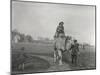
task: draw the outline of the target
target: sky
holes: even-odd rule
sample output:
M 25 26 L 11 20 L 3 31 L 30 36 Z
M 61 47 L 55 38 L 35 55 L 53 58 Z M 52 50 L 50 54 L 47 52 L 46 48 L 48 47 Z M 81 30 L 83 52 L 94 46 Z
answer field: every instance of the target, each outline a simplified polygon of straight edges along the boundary
M 73 5 L 63 4 L 41 3 L 27 2 L 23 2 L 13 1 L 12 4 L 12 30 L 16 29 L 17 30 L 22 33 L 31 35 L 35 40 L 38 37 L 47 37 L 51 39 L 53 39 L 53 37 L 56 31 L 56 28 L 59 24 L 59 22 L 63 21 L 64 23 L 65 34 L 73 37 L 78 40 L 78 41 L 83 43 L 84 42 L 88 43 L 92 45 L 95 45 L 95 6 L 87 6 Z

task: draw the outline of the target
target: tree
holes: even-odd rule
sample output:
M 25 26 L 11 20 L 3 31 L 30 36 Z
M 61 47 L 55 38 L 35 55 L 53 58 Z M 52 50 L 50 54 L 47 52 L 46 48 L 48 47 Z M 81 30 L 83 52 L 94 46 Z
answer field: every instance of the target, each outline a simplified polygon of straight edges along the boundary
M 24 42 L 25 36 L 24 34 L 20 34 L 20 38 L 19 42 Z
M 33 39 L 31 35 L 27 35 L 26 38 L 28 41 L 29 42 L 33 42 Z

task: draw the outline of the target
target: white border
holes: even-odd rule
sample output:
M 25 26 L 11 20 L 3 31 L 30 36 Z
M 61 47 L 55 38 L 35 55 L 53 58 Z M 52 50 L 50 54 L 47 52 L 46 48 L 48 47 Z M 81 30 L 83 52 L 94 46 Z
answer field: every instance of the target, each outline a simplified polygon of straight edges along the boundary
M 10 59 L 9 61 L 10 57 L 10 0 L 0 0 L 0 75 L 9 75 L 10 73 L 9 74 L 10 70 L 10 65 L 9 65 L 10 63 Z M 75 71 L 61 72 L 45 73 L 39 73 L 35 75 L 40 75 L 38 74 L 43 75 L 67 75 L 65 74 L 69 75 L 67 74 L 72 75 L 76 75 L 74 74 L 79 75 L 88 75 L 86 74 L 92 75 L 96 75 L 100 74 L 100 58 L 99 60 L 100 56 L 100 45 L 99 47 L 100 43 L 100 38 L 99 40 L 100 36 L 100 28 L 99 30 L 100 26 L 100 0 L 37 0 L 35 1 L 49 2 L 64 3 L 79 4 L 92 5 L 96 5 L 97 7 L 97 69 L 95 70 L 89 70 Z M 29 1 L 33 1 L 35 0 L 31 0 Z M 32 73 L 31 75 L 33 75 Z

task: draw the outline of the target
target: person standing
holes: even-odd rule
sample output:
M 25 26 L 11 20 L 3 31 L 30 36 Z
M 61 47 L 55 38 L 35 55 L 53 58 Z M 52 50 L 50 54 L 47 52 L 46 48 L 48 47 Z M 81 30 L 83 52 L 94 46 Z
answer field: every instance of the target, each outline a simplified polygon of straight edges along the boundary
M 77 59 L 79 51 L 79 43 L 78 45 L 77 40 L 74 40 L 73 44 L 72 44 L 70 49 L 68 50 L 71 50 L 71 54 L 72 64 L 77 64 Z

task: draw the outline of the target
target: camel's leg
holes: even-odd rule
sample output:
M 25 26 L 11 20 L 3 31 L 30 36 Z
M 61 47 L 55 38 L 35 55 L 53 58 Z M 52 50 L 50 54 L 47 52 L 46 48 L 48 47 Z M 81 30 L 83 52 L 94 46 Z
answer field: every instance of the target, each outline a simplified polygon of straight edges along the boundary
M 24 70 L 24 62 L 22 65 L 22 70 Z
M 18 70 L 20 70 L 21 69 L 21 65 L 18 65 Z
M 59 65 L 62 65 L 62 54 L 61 50 L 58 50 L 59 60 L 58 58 Z
M 56 51 L 54 51 L 54 63 L 56 63 L 57 59 Z

